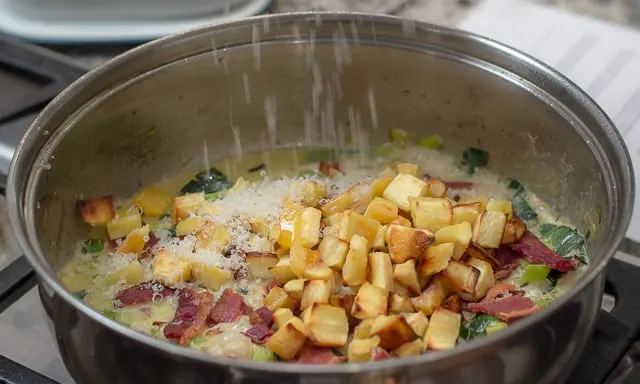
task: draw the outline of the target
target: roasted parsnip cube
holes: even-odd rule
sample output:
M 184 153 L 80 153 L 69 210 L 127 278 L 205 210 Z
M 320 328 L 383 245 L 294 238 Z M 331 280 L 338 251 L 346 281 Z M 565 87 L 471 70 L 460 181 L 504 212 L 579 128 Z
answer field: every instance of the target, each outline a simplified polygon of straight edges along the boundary
M 386 234 L 388 227 L 389 226 L 385 225 L 380 227 L 377 234 L 375 239 L 372 244 L 371 248 L 377 250 L 386 251 L 387 248 L 385 238 L 386 240 Z
M 370 283 L 379 287 L 389 292 L 393 289 L 394 277 L 394 272 L 390 256 L 386 253 L 382 252 L 374 252 L 369 254 L 369 266 L 370 270 L 369 275 L 369 279 Z
M 415 313 L 404 313 L 405 319 L 406 317 L 407 322 L 418 336 L 418 337 L 422 337 L 425 332 L 429 322 L 427 316 L 422 312 Z
M 298 278 L 291 268 L 290 263 L 290 257 L 281 257 L 276 265 L 269 267 L 269 270 L 280 284 L 284 284 L 289 281 Z
M 284 284 L 283 289 L 293 298 L 297 300 L 301 300 L 303 295 L 306 280 L 302 279 L 293 279 Z
M 404 357 L 418 355 L 422 353 L 424 349 L 424 343 L 422 339 L 418 339 L 411 342 L 404 344 L 393 351 L 396 356 L 400 357 Z
M 196 216 L 192 216 L 181 221 L 175 226 L 176 234 L 179 236 L 185 236 L 193 233 L 200 229 L 207 221 L 202 217 Z
M 200 192 L 196 193 L 191 193 L 180 196 L 174 197 L 172 216 L 174 225 L 181 221 L 191 216 L 196 214 L 200 208 L 204 205 L 205 199 L 204 192 Z
M 434 312 L 430 319 L 424 338 L 425 346 L 429 349 L 438 350 L 451 349 L 455 347 L 458 340 L 461 323 L 461 315 L 442 308 L 440 308 Z
M 192 268 L 190 263 L 176 255 L 171 254 L 162 249 L 160 249 L 153 261 L 153 278 L 158 281 L 163 283 L 169 286 L 173 286 L 183 282 L 187 281 L 191 278 Z
M 253 277 L 258 278 L 270 279 L 274 277 L 270 270 L 270 268 L 274 266 L 278 263 L 278 259 L 276 255 L 272 253 L 264 252 L 248 252 L 245 259 L 247 264 L 249 275 Z
M 233 279 L 233 274 L 231 271 L 223 270 L 214 265 L 197 262 L 193 264 L 192 271 L 194 279 L 199 281 L 204 287 L 214 290 L 219 290 L 221 286 Z
M 453 259 L 460 260 L 464 254 L 472 239 L 472 225 L 465 221 L 460 223 L 444 227 L 438 230 L 435 234 L 435 244 L 452 243 L 455 245 L 453 255 Z
M 369 190 L 371 196 L 376 197 L 381 197 L 388 186 L 393 180 L 395 176 L 395 171 L 393 176 L 382 176 L 371 183 Z
M 409 259 L 417 258 L 424 252 L 428 245 L 432 243 L 434 236 L 427 230 L 409 228 L 402 226 L 393 224 L 388 227 L 386 235 L 386 241 L 391 258 L 394 263 L 402 263 Z
M 144 280 L 144 270 L 141 265 L 139 261 L 134 261 L 127 264 L 123 267 L 117 271 L 109 274 L 105 278 L 105 282 L 108 284 L 114 284 L 118 282 L 123 279 L 129 284 L 138 284 Z
M 386 314 L 388 301 L 388 294 L 385 290 L 367 282 L 364 282 L 358 291 L 351 312 L 352 316 L 361 320 L 370 318 L 374 318 L 381 315 Z
M 251 227 L 251 231 L 256 234 L 266 237 L 269 237 L 269 233 L 270 229 L 269 229 L 267 221 L 263 218 L 257 217 L 259 218 L 254 218 L 249 220 L 249 223 Z
M 396 168 L 398 174 L 402 174 L 402 173 L 411 175 L 415 177 L 419 177 L 419 169 L 418 165 L 409 163 L 399 163 L 401 164 L 397 164 Z
M 327 304 L 331 295 L 332 287 L 332 282 L 325 280 L 313 280 L 305 282 L 305 286 L 302 297 L 301 302 L 300 309 L 303 311 L 310 307 L 313 303 Z
M 513 218 L 508 220 L 506 224 L 503 236 L 501 240 L 501 244 L 510 244 L 515 242 L 519 240 L 523 236 L 525 231 L 526 231 L 526 227 L 524 222 L 517 218 Z
M 397 175 L 397 171 L 394 169 L 390 167 L 386 167 L 383 171 L 380 172 L 379 177 L 389 177 L 392 179 Z
M 293 300 L 282 287 L 274 286 L 265 297 L 263 301 L 264 305 L 272 311 L 282 308 L 286 308 L 293 309 L 295 304 Z
M 457 205 L 459 205 L 480 204 L 479 212 L 481 212 L 485 209 L 488 202 L 488 199 L 484 198 L 470 198 L 468 199 L 462 199 L 458 201 Z
M 162 188 L 155 186 L 151 186 L 143 189 L 136 194 L 133 200 L 134 204 L 138 206 L 146 216 L 160 216 L 169 210 L 173 197 L 169 192 Z
M 215 251 L 222 251 L 231 243 L 231 238 L 229 232 L 225 226 L 208 222 L 207 221 L 195 234 L 197 241 L 197 248 Z
M 324 347 L 337 348 L 344 346 L 347 342 L 349 330 L 349 325 L 347 316 L 344 308 L 335 307 L 328 304 L 313 303 L 305 312 L 305 322 L 308 332 L 308 338 L 312 345 Z
M 338 213 L 342 212 L 350 208 L 353 204 L 357 202 L 360 195 L 360 191 L 366 186 L 363 184 L 357 184 L 351 188 L 335 198 L 324 204 L 321 208 L 323 216 L 327 217 L 332 215 Z
M 507 217 L 506 213 L 495 211 L 484 211 L 477 219 L 474 225 L 473 234 L 473 242 L 483 248 L 497 248 L 500 246 L 506 225 Z
M 348 349 L 348 359 L 349 363 L 355 363 L 366 362 L 371 360 L 374 352 L 378 347 L 380 340 L 380 338 L 376 336 L 370 338 L 364 339 L 353 339 L 350 343 Z
M 328 266 L 336 270 L 341 270 L 342 267 L 345 261 L 349 246 L 347 242 L 335 236 L 325 235 L 320 243 L 318 250 L 320 259 Z
M 418 198 L 409 198 L 412 219 L 414 228 L 425 229 L 435 232 L 441 228 L 451 224 L 453 215 L 451 202 L 447 198 L 418 197 Z
M 448 188 L 446 184 L 440 180 L 436 179 L 429 179 L 427 182 L 428 190 L 426 196 L 430 197 L 439 198 L 444 198 L 447 194 Z
M 375 197 L 368 206 L 364 214 L 367 217 L 374 219 L 383 224 L 387 224 L 391 222 L 398 217 L 398 208 L 395 204 L 390 201 L 380 197 Z
M 357 286 L 363 284 L 367 278 L 368 254 L 368 243 L 367 239 L 358 235 L 354 235 L 351 239 L 350 244 L 350 249 L 347 254 L 345 263 L 342 268 L 342 275 L 344 283 L 349 286 Z
M 485 209 L 488 211 L 495 211 L 502 212 L 506 214 L 508 219 L 511 219 L 513 216 L 513 210 L 511 201 L 507 200 L 493 199 L 489 199 L 486 205 Z
M 395 264 L 393 268 L 393 279 L 407 289 L 411 295 L 420 295 L 421 289 L 416 270 L 415 264 L 415 260 L 411 259 L 401 264 Z
M 467 255 L 474 258 L 485 261 L 491 265 L 495 269 L 499 268 L 500 264 L 493 256 L 491 252 L 488 252 L 472 243 L 467 249 Z
M 326 226 L 338 226 L 341 224 L 342 220 L 342 213 L 340 212 L 341 213 L 332 214 L 332 215 L 325 218 L 324 220 Z
M 427 278 L 442 271 L 446 268 L 453 256 L 455 247 L 453 243 L 442 243 L 444 244 L 431 245 L 419 260 L 418 263 L 418 273 L 420 278 Z
M 284 360 L 293 360 L 307 341 L 307 329 L 300 319 L 294 317 L 278 329 L 269 339 L 266 344 L 268 348 Z
M 397 175 L 384 191 L 383 196 L 386 199 L 392 202 L 402 210 L 408 212 L 410 211 L 409 198 L 412 197 L 418 197 L 425 196 L 428 190 L 428 186 L 425 182 L 418 178 L 409 174 L 402 173 Z
M 463 222 L 467 222 L 473 226 L 478 216 L 482 212 L 483 208 L 482 204 L 478 202 L 463 204 L 458 203 L 457 205 L 453 207 L 453 213 L 452 224 L 458 224 Z
M 469 301 L 478 301 L 485 296 L 490 288 L 494 286 L 496 282 L 491 264 L 485 261 L 471 257 L 466 263 L 476 269 L 479 273 L 473 294 L 471 295 L 464 293 L 460 294 L 463 299 Z
M 294 315 L 290 308 L 280 308 L 275 311 L 274 312 L 272 317 L 273 319 L 274 324 L 278 330 L 280 328 L 294 317 Z
M 294 241 L 305 247 L 310 248 L 314 247 L 319 242 L 320 226 L 322 211 L 312 207 L 308 207 L 299 211 L 295 221 Z
M 107 231 L 110 239 L 112 240 L 122 238 L 128 235 L 132 230 L 138 229 L 142 227 L 142 222 L 141 217 L 137 212 L 128 216 L 118 217 L 114 219 L 107 223 Z
M 78 200 L 76 204 L 77 209 L 83 221 L 93 226 L 106 224 L 112 220 L 115 216 L 115 212 L 112 196 L 105 196 L 103 197 L 96 198 L 89 200 Z
M 441 273 L 455 290 L 462 295 L 473 295 L 480 275 L 479 271 L 475 268 L 457 261 L 452 260 L 445 269 Z
M 452 294 L 445 299 L 440 307 L 449 310 L 455 313 L 461 313 L 462 309 L 462 303 L 461 298 L 459 294 Z
M 389 312 L 395 314 L 415 312 L 415 309 L 413 305 L 409 296 L 404 296 L 394 293 L 392 293 L 389 298 Z
M 366 339 L 370 337 L 371 337 L 371 326 L 373 323 L 374 319 L 363 319 L 355 328 L 353 334 L 353 338 L 356 339 Z
M 326 197 L 327 193 L 327 187 L 315 181 L 311 180 L 304 180 L 295 183 L 291 188 L 290 193 L 291 198 L 301 201 L 304 205 L 311 207 L 315 207 L 319 205 L 320 200 Z
M 290 251 L 290 265 L 292 270 L 298 277 L 303 278 L 305 275 L 304 271 L 307 265 L 319 261 L 319 257 L 318 252 L 307 248 L 295 242 Z
M 394 284 L 393 293 L 394 293 L 401 296 L 408 297 L 410 296 L 410 293 L 407 288 L 406 288 L 394 280 Z
M 135 229 L 130 232 L 119 246 L 116 252 L 127 254 L 139 254 L 143 250 L 148 238 L 150 230 L 150 225 L 146 225 L 138 229 Z
M 398 225 L 406 227 L 411 228 L 413 227 L 412 222 L 408 219 L 402 216 L 398 216 L 397 218 L 392 221 L 389 225 Z
M 438 279 L 434 279 L 428 287 L 423 291 L 421 295 L 412 299 L 413 306 L 425 314 L 425 315 L 429 316 L 442 304 L 447 294 L 446 286 Z
M 367 239 L 370 244 L 374 241 L 381 226 L 379 222 L 371 218 L 362 215 L 350 210 L 343 212 L 340 230 L 340 238 L 349 242 L 354 235 L 358 235 Z
M 314 263 L 307 264 L 304 271 L 304 275 L 306 279 L 313 280 L 325 280 L 332 281 L 334 277 L 334 271 L 330 268 L 321 260 Z
M 410 342 L 418 338 L 416 334 L 408 323 L 406 319 L 403 315 L 391 315 L 389 316 L 380 316 L 375 318 L 371 326 L 371 330 L 370 331 L 372 335 L 380 337 L 380 346 L 385 349 L 389 350 L 393 350 L 408 342 Z

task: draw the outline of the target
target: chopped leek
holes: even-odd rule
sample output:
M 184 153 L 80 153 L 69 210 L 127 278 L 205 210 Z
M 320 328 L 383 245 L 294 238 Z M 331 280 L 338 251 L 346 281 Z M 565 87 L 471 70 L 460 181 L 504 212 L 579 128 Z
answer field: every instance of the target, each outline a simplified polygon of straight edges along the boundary
M 200 172 L 181 189 L 181 194 L 203 192 L 206 194 L 217 192 L 231 188 L 231 185 L 227 177 L 221 172 L 215 168 L 212 168 L 207 171 Z
M 479 336 L 487 334 L 487 328 L 493 326 L 497 324 L 503 324 L 499 319 L 491 315 L 485 314 L 476 314 L 471 320 L 467 322 L 463 322 L 460 332 L 460 336 L 465 340 L 471 340 Z
M 437 149 L 441 148 L 443 143 L 442 138 L 438 135 L 430 135 L 420 140 L 419 145 L 426 148 L 433 149 Z
M 400 129 L 391 129 L 390 134 L 390 138 L 392 142 L 398 144 L 405 145 L 408 143 L 409 139 L 409 135 L 407 131 Z
M 520 284 L 534 283 L 544 281 L 547 277 L 550 271 L 550 267 L 546 265 L 536 264 L 527 265 L 523 274 L 520 280 Z
M 507 325 L 505 323 L 501 322 L 496 322 L 487 326 L 485 329 L 486 334 L 489 335 L 499 331 L 507 327 Z
M 204 343 L 207 339 L 207 337 L 205 336 L 198 336 L 193 338 L 189 341 L 189 345 L 195 347 L 196 347 L 199 345 Z
M 539 230 L 542 240 L 556 252 L 563 257 L 568 258 L 576 256 L 574 250 L 583 245 L 585 239 L 577 230 L 563 225 L 558 225 L 547 223 L 540 225 Z M 584 251 L 580 256 L 584 257 Z
M 255 361 L 267 362 L 274 361 L 278 361 L 278 357 L 268 348 L 263 346 L 253 345 L 252 356 L 252 360 Z
M 102 312 L 103 315 L 113 320 L 117 320 L 117 312 L 113 310 L 106 310 Z
M 378 147 L 377 151 L 379 156 L 385 157 L 389 156 L 393 153 L 394 147 L 395 146 L 391 143 L 386 143 Z
M 86 240 L 83 243 L 82 249 L 82 253 L 85 254 L 97 253 L 103 250 L 104 246 L 104 241 L 101 239 L 97 238 L 94 238 Z
M 473 147 L 469 147 L 463 152 L 461 165 L 464 170 L 469 174 L 473 174 L 477 168 L 485 167 L 488 163 L 489 153 L 481 149 Z
M 512 199 L 511 199 L 513 208 L 517 217 L 523 220 L 528 221 L 536 219 L 537 215 L 526 199 L 526 191 L 521 183 L 517 180 L 513 179 L 509 179 L 507 184 L 508 188 L 512 191 Z

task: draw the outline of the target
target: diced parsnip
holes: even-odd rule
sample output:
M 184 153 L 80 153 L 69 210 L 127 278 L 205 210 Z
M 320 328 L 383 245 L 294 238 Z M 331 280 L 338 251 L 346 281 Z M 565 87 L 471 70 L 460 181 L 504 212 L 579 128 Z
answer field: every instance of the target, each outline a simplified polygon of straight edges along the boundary
M 178 256 L 169 253 L 164 249 L 160 249 L 153 261 L 153 275 L 154 279 L 169 286 L 173 286 L 187 281 L 191 278 L 192 270 L 191 264 Z
M 460 295 L 454 293 L 447 297 L 443 302 L 441 306 L 441 307 L 449 310 L 456 313 L 461 313 L 462 309 L 462 303 Z
M 360 288 L 355 298 L 351 313 L 355 318 L 363 320 L 363 319 L 374 318 L 386 314 L 388 301 L 388 293 L 384 290 L 365 281 Z
M 309 207 L 317 207 L 321 199 L 325 198 L 327 194 L 327 190 L 326 186 L 315 181 L 311 180 L 303 180 L 293 184 L 290 191 L 291 198 L 301 201 L 301 203 Z
M 402 263 L 409 259 L 416 258 L 422 254 L 428 246 L 432 243 L 434 236 L 427 230 L 409 228 L 402 226 L 393 224 L 388 227 L 386 235 L 386 241 L 391 258 L 394 263 Z
M 473 242 L 483 248 L 497 248 L 500 246 L 507 220 L 507 216 L 505 213 L 496 211 L 484 211 L 476 220 L 473 231 Z
M 404 313 L 405 319 L 406 317 L 407 322 L 418 336 L 419 337 L 423 336 L 427 328 L 429 320 L 426 315 L 422 312 L 415 313 Z
M 498 261 L 494 258 L 492 254 L 477 246 L 472 243 L 467 249 L 467 255 L 474 258 L 485 261 L 491 265 L 495 269 L 499 268 L 500 265 Z
M 402 173 L 411 175 L 415 177 L 419 177 L 419 169 L 418 165 L 409 163 L 399 163 L 401 164 L 397 164 L 396 168 L 398 174 L 402 174 Z
M 270 236 L 269 235 L 269 228 L 267 222 L 264 218 L 254 218 L 249 220 L 250 225 L 251 227 L 251 231 L 256 234 L 266 237 Z
M 308 332 L 305 325 L 299 318 L 293 317 L 276 331 L 269 339 L 266 344 L 268 348 L 284 360 L 293 360 L 306 342 Z
M 366 210 L 364 215 L 377 221 L 383 224 L 387 224 L 391 222 L 398 217 L 398 208 L 395 204 L 390 201 L 380 197 L 375 197 L 368 206 Z
M 284 283 L 283 289 L 293 298 L 297 300 L 302 300 L 306 280 L 302 279 L 295 279 L 288 281 L 285 285 Z
M 174 197 L 172 215 L 174 225 L 175 224 L 193 215 L 195 215 L 204 204 L 205 200 L 204 192 L 200 192 L 196 193 L 191 193 L 180 196 Z
M 397 314 L 415 312 L 415 309 L 413 305 L 409 296 L 404 296 L 394 293 L 389 296 L 389 309 L 388 309 L 390 313 Z
M 458 224 L 463 222 L 467 222 L 473 226 L 477 218 L 483 209 L 481 203 L 475 202 L 476 203 L 462 204 L 459 203 L 453 207 L 453 213 L 452 224 Z
M 379 222 L 371 218 L 362 215 L 350 210 L 343 212 L 340 228 L 340 238 L 349 242 L 354 235 L 358 235 L 363 237 L 368 240 L 369 243 L 372 244 L 381 226 Z
M 442 271 L 441 275 L 446 278 L 446 280 L 456 291 L 462 295 L 473 295 L 480 275 L 479 271 L 472 267 L 457 261 L 452 260 L 448 265 L 446 269 Z
M 141 209 L 143 214 L 147 216 L 160 216 L 169 210 L 173 197 L 169 192 L 162 188 L 155 186 L 151 186 L 143 189 L 134 196 L 133 202 Z
M 341 270 L 346 258 L 349 247 L 348 242 L 345 241 L 335 236 L 328 235 L 323 237 L 318 249 L 320 259 L 328 266 L 336 270 Z
M 358 286 L 364 283 L 367 279 L 368 254 L 369 248 L 367 239 L 358 235 L 354 235 L 351 239 L 350 244 L 350 248 L 347 254 L 345 262 L 342 268 L 342 275 L 344 283 L 349 286 Z
M 453 259 L 460 260 L 466 251 L 472 239 L 472 225 L 465 221 L 460 223 L 444 227 L 438 230 L 435 234 L 435 244 L 452 243 L 455 245 L 453 255 Z
M 323 216 L 327 217 L 332 215 L 338 213 L 342 212 L 350 208 L 353 204 L 357 202 L 360 192 L 366 185 L 361 183 L 355 185 L 348 190 L 333 199 L 321 206 Z
M 342 221 L 342 212 L 334 214 L 325 218 L 325 225 L 328 226 L 340 226 L 340 225 Z
M 405 212 L 410 212 L 409 197 L 418 197 L 425 196 L 428 190 L 428 187 L 426 183 L 417 177 L 407 174 L 398 174 L 384 191 L 383 197 L 389 200 Z
M 185 236 L 193 233 L 200 229 L 207 221 L 202 217 L 196 216 L 192 216 L 181 221 L 175 226 L 177 236 Z
M 455 347 L 458 340 L 461 323 L 461 315 L 442 308 L 440 308 L 434 312 L 430 319 L 424 338 L 425 346 L 429 349 L 438 350 L 451 349 Z
M 422 353 L 424 349 L 424 343 L 422 339 L 418 339 L 411 342 L 404 344 L 393 351 L 396 356 L 400 357 L 404 357 L 418 355 Z
M 370 331 L 372 335 L 380 337 L 380 346 L 385 349 L 389 350 L 393 350 L 408 342 L 410 342 L 418 338 L 418 336 L 413 330 L 403 315 L 394 315 L 384 316 L 385 315 L 374 318 Z
M 502 212 L 506 214 L 508 219 L 511 219 L 513 216 L 513 210 L 511 201 L 507 200 L 493 199 L 489 199 L 486 205 L 486 211 L 493 211 Z
M 372 249 L 383 251 L 386 251 L 387 247 L 386 244 L 386 234 L 388 227 L 387 225 L 383 225 L 379 229 L 375 239 L 372 244 Z
M 270 239 L 274 244 L 274 249 L 288 249 L 292 247 L 294 236 L 296 218 L 298 217 L 298 212 L 305 207 L 299 203 L 287 200 L 283 205 L 283 207 L 279 215 L 279 223 L 273 227 L 270 233 Z
M 308 264 L 306 265 L 304 273 L 305 278 L 312 280 L 324 280 L 333 281 L 334 277 L 334 271 L 330 268 L 321 260 L 314 263 Z
M 300 308 L 303 311 L 310 307 L 313 303 L 328 304 L 332 289 L 332 282 L 325 280 L 314 280 L 305 282 L 305 286 L 302 297 L 301 301 Z
M 150 231 L 150 225 L 146 225 L 138 229 L 135 229 L 130 232 L 119 246 L 116 252 L 127 254 L 139 254 L 143 250 L 148 238 Z
M 291 309 L 287 308 L 280 308 L 275 311 L 274 312 L 272 317 L 273 319 L 274 325 L 275 325 L 277 329 L 279 329 L 290 320 L 295 317 Z
M 383 196 L 384 192 L 395 176 L 395 171 L 394 174 L 389 176 L 382 176 L 371 183 L 369 193 L 374 197 L 379 197 Z
M 349 363 L 356 363 L 367 362 L 372 359 L 374 350 L 379 346 L 380 338 L 376 336 L 364 339 L 353 339 L 349 345 L 347 354 Z
M 397 218 L 392 221 L 389 225 L 398 225 L 406 227 L 411 228 L 413 227 L 412 222 L 408 219 L 402 216 L 398 216 Z
M 219 224 L 215 224 L 211 222 L 208 222 L 202 226 L 195 234 L 197 242 L 197 248 L 214 251 L 222 251 L 231 243 L 231 238 L 229 232 L 225 226 Z
M 115 212 L 112 196 L 105 196 L 88 200 L 77 200 L 76 206 L 79 213 L 84 222 L 93 226 L 106 224 L 115 218 Z
M 233 274 L 231 271 L 223 270 L 214 265 L 196 262 L 193 266 L 193 275 L 194 279 L 200 281 L 201 285 L 207 288 L 218 291 L 224 283 L 225 284 L 233 279 Z
M 110 274 L 105 277 L 105 282 L 108 284 L 114 284 L 123 279 L 129 284 L 138 284 L 144 280 L 144 271 L 139 261 L 134 261 L 129 263 L 122 268 L 115 272 Z
M 299 211 L 295 221 L 295 230 L 294 241 L 305 247 L 310 248 L 314 247 L 319 242 L 320 225 L 322 214 L 320 210 L 312 207 L 308 207 Z
M 319 261 L 319 256 L 317 251 L 309 249 L 295 242 L 290 251 L 290 265 L 292 270 L 298 277 L 302 278 L 306 275 L 304 272 L 307 265 L 314 263 Z
M 417 198 L 409 198 L 410 208 L 414 228 L 425 229 L 434 232 L 441 228 L 451 224 L 453 215 L 451 202 L 445 198 L 421 197 Z
M 415 264 L 415 260 L 411 259 L 403 263 L 399 264 L 395 264 L 393 268 L 393 279 L 407 289 L 411 295 L 420 295 L 421 289 L 416 270 Z
M 471 198 L 469 199 L 462 199 L 457 202 L 457 205 L 459 205 L 480 204 L 478 212 L 482 212 L 485 208 L 487 204 L 488 200 L 489 199 L 483 198 Z
M 419 260 L 417 269 L 420 278 L 427 278 L 442 271 L 446 268 L 453 256 L 455 247 L 453 243 L 445 243 L 429 246 L 426 251 Z
M 286 308 L 293 309 L 295 304 L 293 300 L 282 287 L 274 286 L 265 297 L 263 301 L 264 305 L 272 311 L 282 308 Z
M 394 293 L 401 296 L 409 297 L 410 295 L 410 293 L 407 288 L 406 288 L 400 284 L 396 281 L 394 281 L 394 285 L 393 292 Z
M 478 301 L 485 296 L 490 288 L 494 286 L 496 282 L 491 264 L 485 261 L 471 257 L 466 263 L 476 269 L 479 273 L 479 274 L 473 294 L 471 295 L 461 293 L 460 295 L 464 300 L 471 301 Z
M 355 328 L 353 334 L 353 338 L 356 339 L 366 339 L 370 337 L 371 337 L 371 326 L 373 323 L 374 319 L 363 319 Z
M 276 265 L 269 267 L 269 270 L 280 284 L 284 284 L 289 281 L 297 278 L 297 276 L 292 270 L 290 264 L 290 257 L 281 257 Z
M 507 221 L 504 232 L 501 242 L 503 244 L 510 244 L 515 242 L 519 240 L 524 234 L 526 230 L 526 226 L 524 222 L 517 218 L 514 218 Z
M 425 315 L 430 316 L 442 303 L 446 297 L 447 293 L 445 285 L 438 279 L 434 279 L 428 287 L 423 291 L 421 295 L 412 299 L 413 306 L 425 314 Z
M 141 216 L 136 213 L 128 216 L 115 218 L 107 223 L 107 231 L 110 239 L 112 240 L 122 238 L 128 235 L 132 230 L 138 229 L 142 227 L 142 223 Z
M 313 303 L 306 311 L 304 322 L 307 327 L 309 340 L 312 345 L 324 347 L 337 348 L 344 346 L 347 342 L 349 331 L 349 325 L 347 315 L 344 308 L 336 307 L 326 304 Z
M 394 279 L 394 273 L 390 256 L 386 253 L 382 252 L 374 252 L 369 254 L 369 266 L 370 270 L 369 275 L 369 279 L 370 283 L 379 287 L 389 292 L 393 289 Z
M 249 275 L 256 278 L 270 279 L 273 278 L 273 274 L 271 273 L 270 268 L 274 266 L 278 263 L 278 259 L 276 255 L 272 253 L 264 252 L 248 252 L 245 259 L 247 264 Z
M 448 189 L 445 183 L 440 180 L 436 179 L 429 179 L 427 182 L 428 189 L 426 195 L 426 196 L 431 197 L 438 198 L 442 198 L 446 197 Z

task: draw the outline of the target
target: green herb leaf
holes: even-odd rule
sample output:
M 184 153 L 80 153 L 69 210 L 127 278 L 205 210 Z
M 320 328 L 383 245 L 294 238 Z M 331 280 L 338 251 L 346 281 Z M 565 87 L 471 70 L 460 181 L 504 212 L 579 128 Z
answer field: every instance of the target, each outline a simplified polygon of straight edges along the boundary
M 584 243 L 584 237 L 575 229 L 562 225 L 557 225 L 549 223 L 540 224 L 539 230 L 542 240 L 556 252 L 563 257 L 568 258 L 575 256 L 573 252 Z
M 82 249 L 82 253 L 84 254 L 97 253 L 103 250 L 104 246 L 104 241 L 101 239 L 96 238 L 92 238 L 92 239 L 85 240 L 83 243 Z
M 75 293 L 78 298 L 83 299 L 87 296 L 88 292 L 86 290 L 82 290 Z
M 278 356 L 267 347 L 263 346 L 253 345 L 252 356 L 252 360 L 255 361 L 267 362 L 274 361 L 278 361 Z
M 518 194 L 522 192 L 524 192 L 524 188 L 522 184 L 519 181 L 515 179 L 508 179 L 507 186 L 510 190 L 512 190 L 514 194 Z
M 247 295 L 249 291 L 247 290 L 249 289 L 243 288 L 239 288 L 239 293 L 243 295 Z
M 167 230 L 169 231 L 171 237 L 178 237 L 177 234 L 177 232 L 175 228 L 171 228 Z
M 462 163 L 461 163 L 463 170 L 470 174 L 473 174 L 477 168 L 485 167 L 488 163 L 489 153 L 481 149 L 473 147 L 469 147 L 463 152 L 462 159 Z
M 191 339 L 189 343 L 190 346 L 197 346 L 203 343 L 207 340 L 206 336 L 201 336 L 198 336 Z
M 230 188 L 231 184 L 227 177 L 221 172 L 215 168 L 212 168 L 208 171 L 204 171 L 199 173 L 181 189 L 181 194 L 203 192 L 206 194 L 222 191 Z
M 508 179 L 507 183 L 507 187 L 512 191 L 512 205 L 516 216 L 525 221 L 530 221 L 536 219 L 537 215 L 526 199 L 526 191 L 523 186 L 518 180 L 512 179 Z
M 544 281 L 547 277 L 550 271 L 550 267 L 546 265 L 536 264 L 527 265 L 523 274 L 520 280 L 520 284 L 534 283 Z
M 107 317 L 113 320 L 117 320 L 117 312 L 113 310 L 104 310 L 106 311 L 102 311 L 102 314 Z
M 438 149 L 442 147 L 443 143 L 442 138 L 438 135 L 430 135 L 420 140 L 418 144 L 419 146 L 431 149 Z
M 227 191 L 228 190 L 224 190 L 220 191 L 211 193 L 205 194 L 205 200 L 210 200 L 210 201 L 222 199 Z
M 390 132 L 390 138 L 392 142 L 398 144 L 402 145 L 406 145 L 409 141 L 409 135 L 407 131 L 400 129 L 391 129 Z
M 479 336 L 486 335 L 486 330 L 488 326 L 494 325 L 502 322 L 494 316 L 486 314 L 477 314 L 474 318 L 467 322 L 463 322 L 461 327 L 460 336 L 465 340 L 471 340 Z

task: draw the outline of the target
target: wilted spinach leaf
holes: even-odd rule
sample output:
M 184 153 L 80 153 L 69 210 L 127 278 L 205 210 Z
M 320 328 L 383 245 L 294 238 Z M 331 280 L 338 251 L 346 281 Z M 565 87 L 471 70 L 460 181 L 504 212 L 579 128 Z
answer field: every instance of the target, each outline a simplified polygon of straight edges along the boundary
M 471 340 L 479 336 L 486 335 L 486 328 L 492 324 L 500 322 L 500 320 L 494 316 L 486 314 L 478 314 L 468 322 L 463 322 L 461 326 L 460 335 L 464 340 Z
M 526 191 L 521 183 L 517 180 L 513 179 L 509 179 L 507 183 L 507 187 L 512 191 L 512 205 L 515 212 L 516 216 L 523 220 L 528 221 L 536 219 L 537 215 L 526 199 Z
M 101 252 L 104 246 L 104 242 L 102 239 L 96 238 L 91 238 L 93 239 L 88 239 L 83 242 L 82 249 L 82 253 L 85 254 L 92 253 L 96 253 Z
M 539 231 L 543 241 L 563 257 L 568 258 L 575 256 L 572 252 L 582 245 L 583 245 L 585 239 L 577 230 L 563 225 L 557 225 L 549 223 L 540 224 Z
M 206 194 L 222 191 L 230 188 L 231 184 L 226 176 L 221 172 L 215 168 L 212 168 L 208 171 L 204 171 L 199 173 L 181 189 L 181 194 L 203 192 Z
M 489 153 L 481 149 L 473 147 L 469 147 L 463 152 L 461 165 L 463 170 L 470 174 L 473 174 L 477 168 L 485 167 L 488 162 Z

